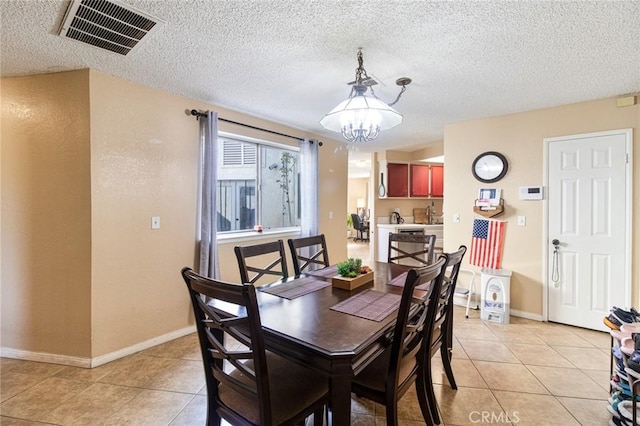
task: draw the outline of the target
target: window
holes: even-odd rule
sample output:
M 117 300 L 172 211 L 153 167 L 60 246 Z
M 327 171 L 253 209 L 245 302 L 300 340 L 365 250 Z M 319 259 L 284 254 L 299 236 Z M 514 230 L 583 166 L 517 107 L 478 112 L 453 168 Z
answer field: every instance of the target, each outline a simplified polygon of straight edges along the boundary
M 217 214 L 218 232 L 237 232 L 247 230 L 252 230 L 254 226 L 260 224 L 265 230 L 300 226 L 300 205 L 299 184 L 300 178 L 299 163 L 299 151 L 294 148 L 246 140 L 238 137 L 219 137 L 218 149 Z

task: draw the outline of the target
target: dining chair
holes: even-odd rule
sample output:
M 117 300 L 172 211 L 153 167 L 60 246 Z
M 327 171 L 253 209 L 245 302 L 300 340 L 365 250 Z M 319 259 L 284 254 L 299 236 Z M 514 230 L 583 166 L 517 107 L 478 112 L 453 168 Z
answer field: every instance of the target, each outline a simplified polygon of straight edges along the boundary
M 398 402 L 414 383 L 417 394 L 423 394 L 419 399 L 421 411 L 426 423 L 433 424 L 428 400 L 424 394 L 424 379 L 422 356 L 424 349 L 425 328 L 429 327 L 435 302 L 440 292 L 447 256 L 443 255 L 438 261 L 428 266 L 409 270 L 405 282 L 398 311 L 397 318 L 390 344 L 381 355 L 352 379 L 352 392 L 359 396 L 378 402 L 386 407 L 386 417 L 387 425 L 398 425 Z M 429 283 L 428 289 L 420 295 L 418 290 L 414 296 L 417 285 Z
M 281 357 L 266 350 L 256 296 L 255 287 L 251 284 L 233 284 L 203 277 L 189 268 L 182 268 L 182 275 L 187 286 L 194 312 L 205 373 L 207 392 L 207 425 L 220 425 L 222 419 L 234 425 L 295 425 L 304 424 L 306 418 L 313 414 L 315 426 L 323 425 L 324 408 L 328 400 L 328 382 L 325 376 Z M 224 311 L 216 308 L 216 304 L 224 305 Z
M 447 262 L 444 268 L 444 277 L 439 293 L 435 298 L 433 314 L 434 316 L 431 328 L 427 330 L 428 335 L 425 339 L 426 347 L 424 353 L 424 385 L 426 389 L 427 404 L 430 408 L 432 419 L 436 424 L 440 424 L 440 419 L 437 402 L 433 386 L 432 361 L 433 356 L 439 351 L 448 381 L 452 389 L 457 389 L 451 363 L 453 347 L 453 299 L 462 261 L 467 249 L 463 244 L 456 252 L 446 254 Z
M 390 233 L 388 243 L 388 263 L 409 264 L 412 266 L 417 265 L 419 266 L 433 263 L 434 259 L 434 246 L 437 235 L 400 233 Z
M 369 241 L 368 233 L 369 231 L 369 226 L 364 224 L 359 215 L 351 213 L 351 215 L 354 229 L 357 231 L 357 235 L 354 239 L 354 242 L 361 241 Z M 365 238 L 365 232 L 367 236 Z
M 281 278 L 288 278 L 288 272 L 283 240 L 247 246 L 237 246 L 234 248 L 239 268 L 241 282 L 254 284 L 264 276 L 269 275 Z
M 330 265 L 326 242 L 324 234 L 313 236 L 294 239 L 288 239 L 288 243 L 292 257 L 295 275 L 300 275 L 301 273 L 315 265 L 321 269 Z

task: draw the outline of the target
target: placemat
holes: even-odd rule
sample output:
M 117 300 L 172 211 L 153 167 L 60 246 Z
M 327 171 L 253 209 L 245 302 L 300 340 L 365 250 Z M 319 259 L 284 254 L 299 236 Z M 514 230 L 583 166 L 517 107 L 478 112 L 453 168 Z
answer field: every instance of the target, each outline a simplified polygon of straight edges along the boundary
M 406 272 L 401 274 L 388 283 L 387 285 L 391 285 L 395 286 L 404 287 L 407 275 L 407 273 Z M 417 290 L 428 290 L 430 283 L 425 283 L 416 287 Z
M 259 288 L 260 291 L 288 299 L 294 299 L 321 289 L 331 285 L 331 282 L 323 281 L 318 280 L 312 277 L 304 277 L 285 283 L 269 287 Z
M 374 290 L 367 290 L 351 297 L 333 306 L 330 309 L 340 312 L 379 322 L 398 309 L 401 300 L 401 296 L 396 294 L 386 293 Z
M 305 274 L 307 275 L 321 277 L 332 277 L 338 275 L 337 268 L 336 264 L 332 266 L 329 266 L 324 268 L 312 271 L 306 271 Z

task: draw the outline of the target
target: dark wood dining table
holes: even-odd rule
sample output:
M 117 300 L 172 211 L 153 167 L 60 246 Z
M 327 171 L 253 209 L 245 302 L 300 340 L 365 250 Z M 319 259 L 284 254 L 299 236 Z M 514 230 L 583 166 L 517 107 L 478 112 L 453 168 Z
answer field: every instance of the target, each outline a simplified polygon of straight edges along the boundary
M 397 310 L 379 322 L 362 318 L 330 309 L 334 305 L 368 289 L 401 295 L 403 287 L 387 284 L 400 275 L 408 271 L 411 267 L 379 262 L 370 265 L 374 271 L 374 282 L 362 286 L 350 291 L 329 286 L 297 298 L 290 300 L 261 291 L 257 292 L 260 313 L 267 349 L 302 365 L 309 367 L 326 375 L 329 381 L 330 396 L 328 425 L 350 425 L 351 391 L 352 378 L 378 356 L 390 343 Z M 294 277 L 286 280 L 266 285 L 267 287 L 280 285 L 302 278 Z M 329 280 L 332 277 L 317 278 Z

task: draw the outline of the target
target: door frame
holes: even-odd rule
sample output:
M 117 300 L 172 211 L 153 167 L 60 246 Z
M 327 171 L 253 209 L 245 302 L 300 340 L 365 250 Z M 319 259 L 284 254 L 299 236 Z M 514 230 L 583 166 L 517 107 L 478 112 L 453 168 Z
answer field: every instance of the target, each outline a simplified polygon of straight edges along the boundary
M 624 271 L 625 307 L 631 306 L 632 286 L 632 255 L 631 251 L 633 235 L 632 229 L 633 175 L 633 128 L 623 129 L 545 138 L 543 140 L 543 184 L 548 190 L 549 184 L 549 147 L 551 143 L 581 138 L 618 135 L 623 134 L 625 138 L 626 162 L 625 172 L 626 190 L 625 199 L 626 203 L 625 222 L 628 231 L 625 240 L 625 258 L 626 270 Z M 543 199 L 543 218 L 542 241 L 543 275 L 542 279 L 543 287 L 543 302 L 542 317 L 543 321 L 549 321 L 549 261 L 550 243 L 548 234 L 549 216 L 549 200 L 547 192 Z

